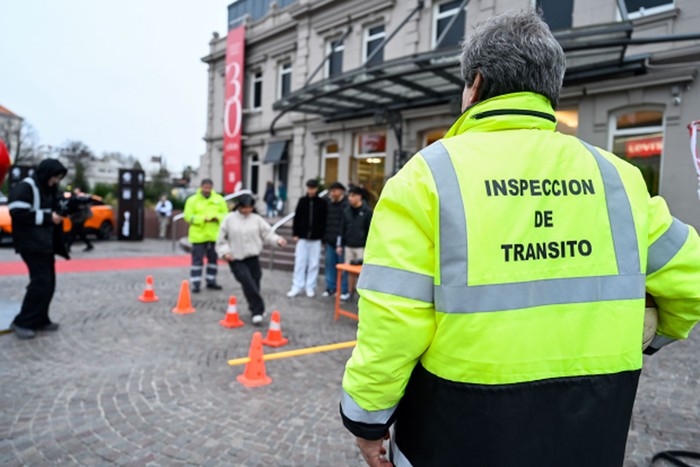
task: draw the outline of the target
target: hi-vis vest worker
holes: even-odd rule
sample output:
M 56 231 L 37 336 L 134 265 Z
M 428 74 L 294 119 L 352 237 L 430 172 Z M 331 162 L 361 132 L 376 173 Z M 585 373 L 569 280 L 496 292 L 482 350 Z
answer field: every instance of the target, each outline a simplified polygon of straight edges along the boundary
M 195 194 L 191 196 L 187 199 L 183 213 L 183 217 L 189 225 L 188 234 L 188 238 L 191 243 L 217 242 L 220 222 L 228 213 L 228 207 L 224 197 L 212 190 L 208 198 L 202 195 L 202 188 L 200 187 Z M 218 222 L 210 222 L 206 219 L 212 219 L 218 217 Z
M 639 170 L 614 155 L 557 131 L 554 110 L 565 65 L 562 51 L 541 19 L 530 12 L 496 16 L 475 32 L 464 47 L 465 112 L 443 139 L 421 150 L 386 185 L 375 210 L 358 287 L 360 291 L 358 343 L 346 365 L 340 409 L 345 426 L 355 435 L 369 465 L 389 465 L 381 441 L 391 435 L 391 460 L 396 466 L 617 467 L 623 465 L 625 444 L 642 361 L 642 343 L 646 290 L 656 298 L 659 314 L 657 335 L 650 347 L 651 352 L 674 340 L 685 339 L 700 317 L 700 241 L 696 231 L 673 217 L 661 197 L 650 198 Z M 516 76 L 530 92 L 507 92 L 510 85 L 496 82 L 503 69 L 492 71 L 491 64 L 514 67 Z M 553 92 L 537 87 L 552 73 Z M 513 66 L 507 54 L 519 54 Z M 476 78 L 468 72 L 476 62 Z

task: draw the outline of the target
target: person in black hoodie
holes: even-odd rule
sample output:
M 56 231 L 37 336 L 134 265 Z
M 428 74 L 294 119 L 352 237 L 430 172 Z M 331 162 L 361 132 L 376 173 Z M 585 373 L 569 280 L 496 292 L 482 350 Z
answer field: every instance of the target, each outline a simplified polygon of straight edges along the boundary
M 315 288 L 319 270 L 321 246 L 321 240 L 324 235 L 326 224 L 326 202 L 318 196 L 318 180 L 311 179 L 306 182 L 307 195 L 301 198 L 297 205 L 293 225 L 293 239 L 296 243 L 294 272 L 292 286 L 287 296 L 291 298 L 297 296 L 304 288 L 308 298 L 315 296 Z
M 337 274 L 336 265 L 344 262 L 343 255 L 336 252 L 337 239 L 340 234 L 341 222 L 343 212 L 348 205 L 345 195 L 345 188 L 341 183 L 336 181 L 329 186 L 329 196 L 327 200 L 327 211 L 326 226 L 324 238 L 325 248 L 325 273 L 326 289 L 321 295 L 325 297 L 332 296 L 336 293 L 337 285 Z M 341 294 L 348 294 L 347 273 L 343 273 L 341 281 Z
M 57 159 L 46 159 L 41 162 L 32 176 L 24 179 L 13 188 L 9 195 L 9 207 L 13 229 L 13 242 L 16 252 L 20 254 L 29 271 L 30 281 L 19 314 L 14 318 L 11 328 L 19 339 L 30 339 L 36 337 L 36 331 L 54 331 L 58 329 L 58 323 L 53 323 L 49 318 L 49 307 L 54 293 L 56 280 L 55 267 L 55 253 L 68 259 L 63 236 L 62 222 L 64 218 L 57 213 L 58 205 L 57 188 L 60 181 L 68 171 Z
M 362 264 L 364 253 L 364 248 L 366 243 L 372 216 L 372 211 L 363 200 L 363 189 L 354 185 L 349 191 L 348 198 L 349 205 L 344 209 L 341 223 L 340 234 L 337 241 L 337 254 L 343 254 L 343 247 L 345 247 L 345 257 L 348 262 L 356 264 Z M 341 294 L 341 300 L 348 301 L 354 292 L 356 280 L 356 276 L 351 276 L 349 280 L 349 293 Z

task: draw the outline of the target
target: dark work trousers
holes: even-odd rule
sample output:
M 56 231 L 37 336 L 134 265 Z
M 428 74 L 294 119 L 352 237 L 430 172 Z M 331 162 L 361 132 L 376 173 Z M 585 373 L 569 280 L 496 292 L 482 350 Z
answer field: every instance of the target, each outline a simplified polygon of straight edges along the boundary
M 92 245 L 85 232 L 84 223 L 73 223 L 72 226 L 70 237 L 67 247 L 69 249 L 76 240 L 82 240 L 85 244 L 87 249 L 92 249 Z
M 214 242 L 206 242 L 202 243 L 192 243 L 192 262 L 190 279 L 192 288 L 200 288 L 202 280 L 203 264 L 205 255 L 207 259 L 206 273 L 205 275 L 207 284 L 215 284 L 217 272 L 217 256 Z
M 254 256 L 239 260 L 230 261 L 229 266 L 235 278 L 242 286 L 244 294 L 248 303 L 249 309 L 252 315 L 261 315 L 264 311 L 264 303 L 260 289 L 260 282 L 262 274 L 258 256 Z
M 30 279 L 20 312 L 14 319 L 14 324 L 20 327 L 37 330 L 51 323 L 49 316 L 49 306 L 53 296 L 56 282 L 55 265 L 55 259 L 53 254 L 35 253 L 22 253 L 21 257 L 28 267 Z

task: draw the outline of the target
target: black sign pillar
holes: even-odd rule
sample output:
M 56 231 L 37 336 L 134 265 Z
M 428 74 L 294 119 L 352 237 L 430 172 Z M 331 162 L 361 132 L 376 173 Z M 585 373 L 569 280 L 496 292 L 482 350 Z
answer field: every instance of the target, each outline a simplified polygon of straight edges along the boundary
M 14 165 L 9 169 L 8 180 L 8 184 L 9 191 L 18 183 L 28 176 L 32 176 L 36 168 L 35 166 L 21 165 Z
M 118 196 L 119 208 L 118 231 L 118 239 L 132 241 L 139 240 L 143 240 L 144 234 L 144 182 L 145 178 L 143 170 L 125 169 L 120 169 L 118 187 L 119 191 Z

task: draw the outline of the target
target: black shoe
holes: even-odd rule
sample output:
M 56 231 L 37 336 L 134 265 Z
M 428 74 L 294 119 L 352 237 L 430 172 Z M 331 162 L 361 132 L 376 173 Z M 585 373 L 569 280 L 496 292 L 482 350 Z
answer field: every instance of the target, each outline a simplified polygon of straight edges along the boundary
M 210 283 L 205 287 L 208 289 L 218 290 L 222 290 L 223 288 L 222 286 L 216 283 Z
M 53 322 L 38 329 L 41 331 L 48 331 L 52 332 L 53 331 L 57 331 L 59 328 L 59 323 L 57 323 Z
M 200 293 L 200 287 L 196 286 L 198 287 L 193 287 L 191 291 L 193 292 L 191 293 Z
M 95 248 L 91 245 L 88 246 L 82 251 L 87 252 L 88 252 L 94 249 Z
M 18 326 L 13 323 L 10 326 L 10 328 L 15 334 L 19 339 L 31 339 L 37 336 L 34 330 Z

